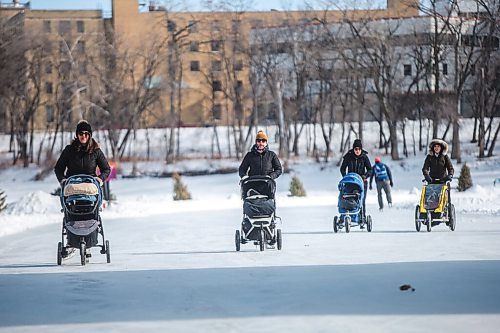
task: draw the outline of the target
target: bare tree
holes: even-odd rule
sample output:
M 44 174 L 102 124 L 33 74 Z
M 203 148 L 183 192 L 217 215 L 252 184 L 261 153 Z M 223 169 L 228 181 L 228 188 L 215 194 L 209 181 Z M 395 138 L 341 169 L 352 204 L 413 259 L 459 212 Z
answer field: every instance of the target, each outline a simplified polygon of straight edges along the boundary
M 95 73 L 101 73 L 95 78 L 92 101 L 94 112 L 99 114 L 102 120 L 102 127 L 107 130 L 112 159 L 119 160 L 123 157 L 130 139 L 139 125 L 143 116 L 160 101 L 160 92 L 165 89 L 164 79 L 161 75 L 161 69 L 164 62 L 163 54 L 167 45 L 167 40 L 158 35 L 152 33 L 148 41 L 138 47 L 134 48 L 121 42 L 120 37 L 108 31 L 108 37 L 100 39 L 100 49 L 106 60 L 93 62 Z M 126 130 L 122 133 L 122 128 Z

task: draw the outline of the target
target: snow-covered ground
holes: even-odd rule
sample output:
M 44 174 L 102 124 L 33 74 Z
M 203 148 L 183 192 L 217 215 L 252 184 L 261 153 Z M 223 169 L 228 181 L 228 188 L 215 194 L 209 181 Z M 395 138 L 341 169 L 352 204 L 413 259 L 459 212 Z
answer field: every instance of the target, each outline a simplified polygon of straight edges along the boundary
M 500 160 L 496 158 L 478 162 L 471 152 L 464 157 L 471 169 L 474 187 L 466 192 L 451 192 L 457 211 L 457 229 L 453 233 L 444 225 L 435 226 L 431 233 L 414 231 L 414 208 L 419 199 L 421 182 L 421 166 L 424 154 L 394 163 L 383 156 L 394 173 L 393 206 L 379 213 L 375 190 L 368 192 L 367 209 L 374 219 L 374 230 L 370 233 L 355 228 L 349 233 L 333 234 L 332 219 L 337 211 L 337 184 L 341 176 L 334 162 L 324 166 L 308 161 L 296 161 L 290 165 L 292 171 L 278 179 L 277 214 L 282 217 L 283 249 L 260 252 L 253 244 L 242 245 L 242 252 L 235 252 L 234 233 L 241 220 L 241 203 L 237 174 L 190 177 L 182 177 L 193 196 L 192 201 L 176 202 L 172 200 L 173 181 L 169 178 L 116 179 L 110 187 L 119 200 L 102 211 L 106 235 L 111 244 L 111 264 L 94 247 L 89 265 L 81 267 L 77 255 L 57 267 L 56 254 L 62 219 L 58 198 L 49 194 L 58 186 L 54 176 L 39 182 L 30 181 L 37 169 L 9 168 L 0 172 L 1 188 L 7 191 L 9 207 L 0 217 L 0 332 L 64 332 L 78 330 L 93 330 L 107 332 L 136 332 L 140 330 L 155 332 L 277 332 L 359 332 L 494 332 L 500 326 L 500 183 L 495 187 L 492 181 L 500 176 Z M 305 198 L 288 197 L 288 189 L 292 175 L 299 175 L 308 194 Z M 399 291 L 402 284 L 410 284 L 415 291 Z M 464 152 L 474 150 L 464 142 Z M 461 166 L 455 165 L 457 177 Z

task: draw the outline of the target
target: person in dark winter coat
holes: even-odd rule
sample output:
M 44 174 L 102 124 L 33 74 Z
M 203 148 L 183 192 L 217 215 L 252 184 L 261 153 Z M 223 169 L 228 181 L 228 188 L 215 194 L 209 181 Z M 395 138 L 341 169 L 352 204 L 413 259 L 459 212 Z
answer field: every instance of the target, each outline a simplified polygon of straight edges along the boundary
M 363 218 L 365 215 L 366 211 L 365 207 L 368 179 L 371 175 L 372 169 L 371 164 L 366 151 L 362 149 L 362 143 L 360 139 L 356 139 L 353 144 L 353 148 L 346 153 L 343 157 L 343 160 L 340 169 L 342 176 L 345 176 L 347 173 L 352 172 L 356 173 L 361 176 L 364 182 L 364 190 L 365 194 L 363 200 Z
M 374 159 L 375 163 L 372 169 L 372 173 L 370 177 L 370 182 L 369 187 L 372 191 L 372 182 L 374 177 L 376 183 L 379 207 L 379 210 L 383 210 L 383 205 L 382 190 L 384 190 L 389 207 L 393 206 L 392 205 L 391 187 L 393 187 L 393 182 L 392 175 L 390 169 L 386 164 L 382 163 L 380 157 L 377 157 Z
M 76 127 L 76 136 L 72 142 L 64 148 L 54 168 L 54 171 L 58 181 L 63 185 L 65 178 L 78 174 L 82 174 L 94 176 L 102 184 L 110 174 L 110 167 L 108 162 L 98 144 L 92 137 L 92 129 L 90 124 L 86 120 L 81 120 Z M 96 167 L 99 167 L 100 174 L 97 178 L 96 171 Z
M 263 131 L 259 131 L 256 136 L 256 142 L 251 149 L 251 151 L 246 154 L 239 168 L 239 174 L 240 178 L 246 176 L 254 176 L 256 175 L 269 176 L 273 179 L 278 178 L 282 172 L 282 166 L 276 154 L 268 148 L 268 137 Z
M 429 152 L 425 159 L 424 164 L 422 170 L 423 175 L 425 179 L 428 183 L 443 183 L 451 181 L 454 173 L 454 169 L 450 158 L 447 154 L 448 150 L 448 145 L 445 141 L 438 139 L 433 139 L 429 146 Z

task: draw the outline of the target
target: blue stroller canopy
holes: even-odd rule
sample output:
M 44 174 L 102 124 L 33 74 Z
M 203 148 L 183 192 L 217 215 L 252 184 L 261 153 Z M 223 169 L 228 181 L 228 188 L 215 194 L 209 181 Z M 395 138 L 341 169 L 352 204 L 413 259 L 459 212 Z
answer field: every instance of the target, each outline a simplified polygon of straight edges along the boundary
M 364 194 L 364 187 L 363 180 L 359 174 L 351 172 L 347 174 L 341 179 L 341 180 L 338 185 L 338 188 L 341 193 L 347 184 L 351 184 L 351 186 L 349 187 L 356 186 L 359 190 L 359 194 L 360 192 L 361 198 Z

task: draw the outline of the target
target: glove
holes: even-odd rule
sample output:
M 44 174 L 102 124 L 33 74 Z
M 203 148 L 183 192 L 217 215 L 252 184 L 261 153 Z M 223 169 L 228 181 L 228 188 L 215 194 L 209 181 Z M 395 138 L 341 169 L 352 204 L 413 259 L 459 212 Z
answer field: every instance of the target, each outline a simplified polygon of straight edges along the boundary
M 393 187 L 393 183 L 394 182 L 390 181 L 390 187 Z
M 369 187 L 369 190 L 372 190 L 373 189 L 371 184 Z
M 452 180 L 452 175 L 448 175 L 442 179 L 446 182 L 451 182 Z
M 98 182 L 101 187 L 103 186 L 103 180 L 99 177 L 94 177 L 94 179 Z
M 432 182 L 432 178 L 428 175 L 427 176 L 426 174 L 425 179 L 428 183 L 431 183 Z

